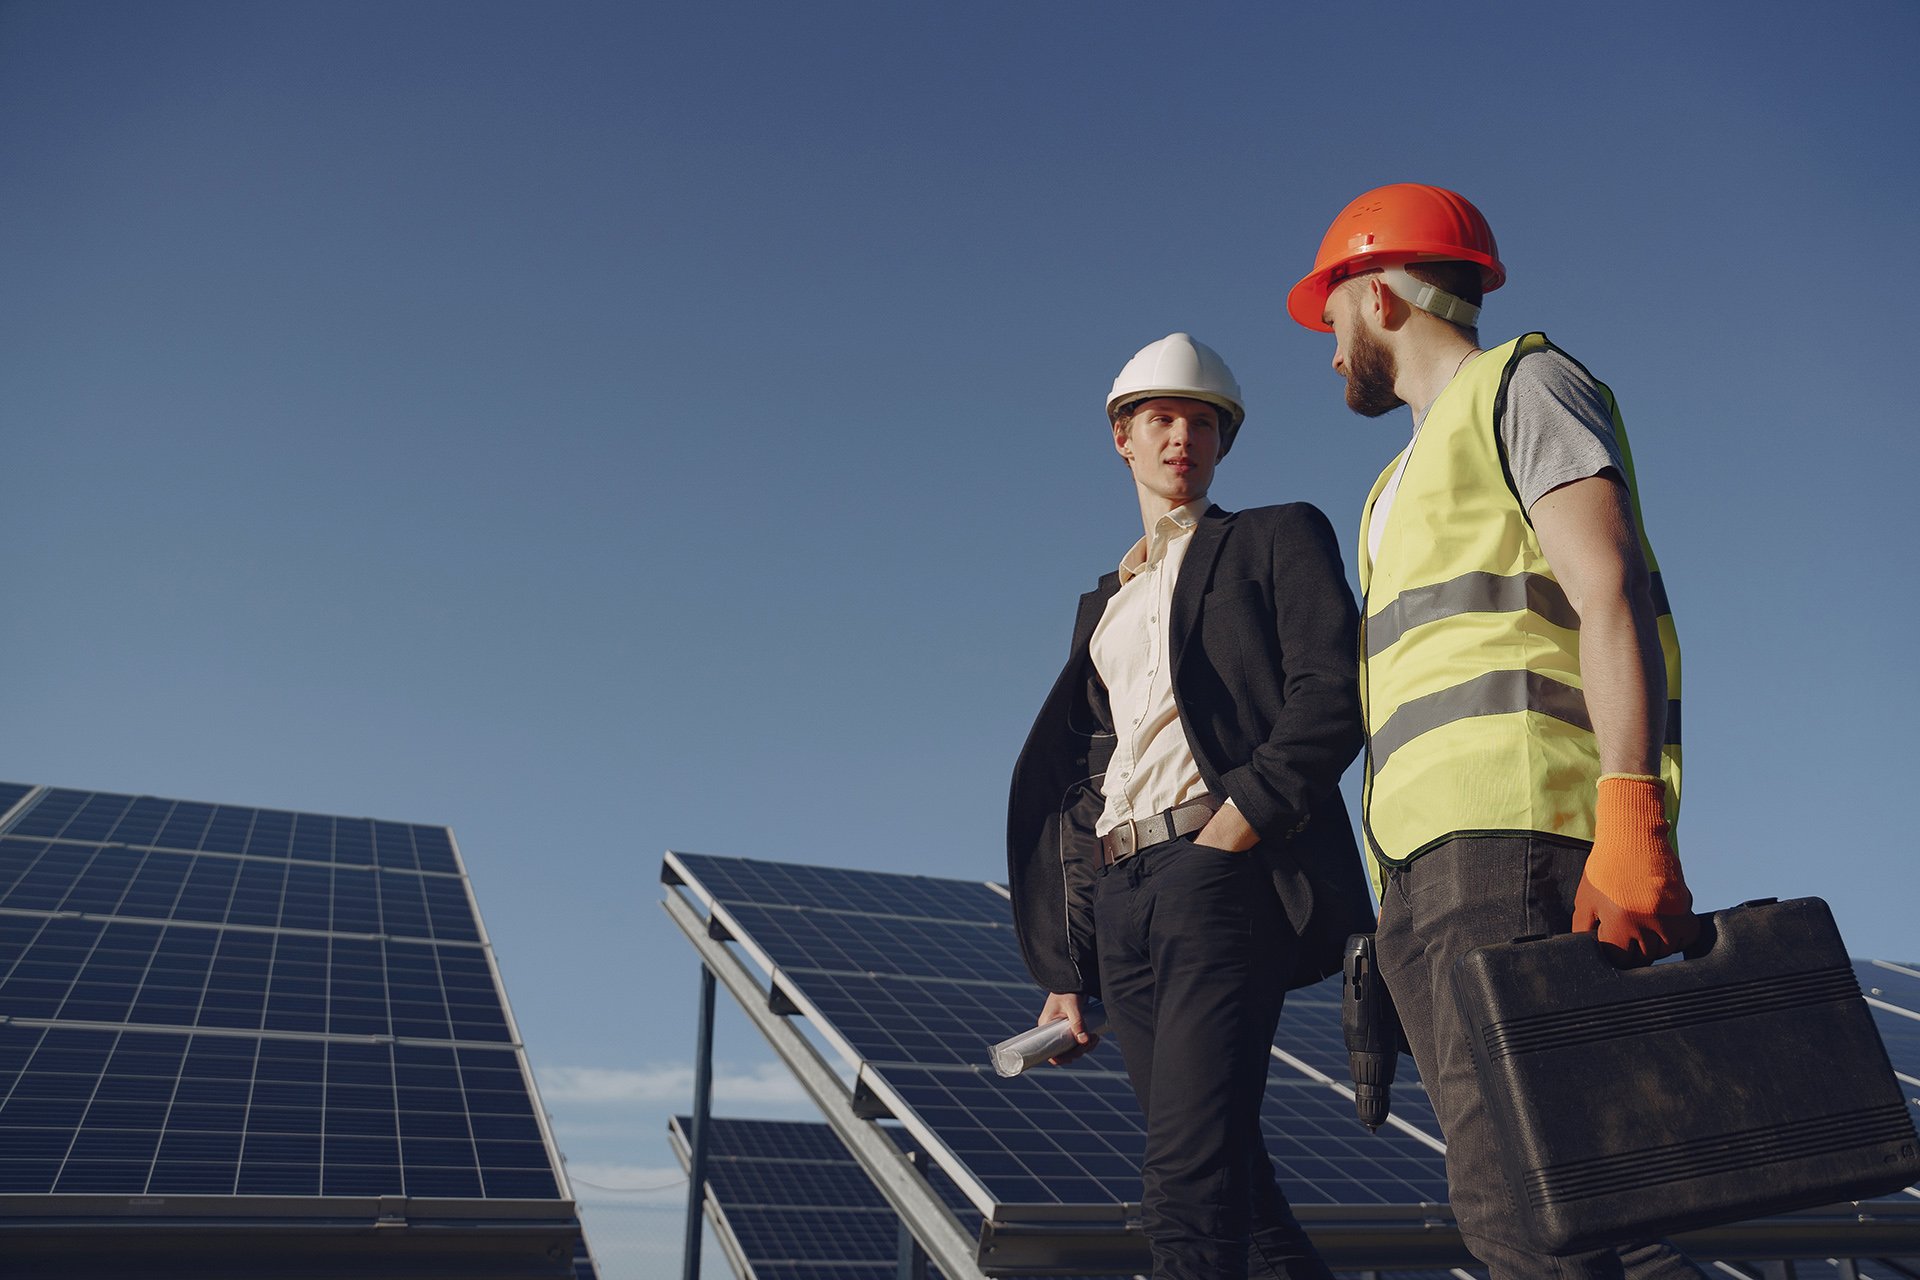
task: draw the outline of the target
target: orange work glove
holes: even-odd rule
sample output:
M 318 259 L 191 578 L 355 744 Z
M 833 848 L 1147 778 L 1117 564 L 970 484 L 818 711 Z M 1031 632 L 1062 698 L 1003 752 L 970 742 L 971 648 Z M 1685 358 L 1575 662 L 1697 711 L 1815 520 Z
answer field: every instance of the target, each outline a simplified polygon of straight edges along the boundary
M 1632 968 L 1681 951 L 1695 940 L 1700 928 L 1676 853 L 1671 844 L 1665 812 L 1665 785 L 1661 779 L 1644 775 L 1606 774 L 1599 780 L 1594 843 L 1576 892 L 1573 928 L 1577 932 L 1596 931 L 1604 953 L 1617 964 Z

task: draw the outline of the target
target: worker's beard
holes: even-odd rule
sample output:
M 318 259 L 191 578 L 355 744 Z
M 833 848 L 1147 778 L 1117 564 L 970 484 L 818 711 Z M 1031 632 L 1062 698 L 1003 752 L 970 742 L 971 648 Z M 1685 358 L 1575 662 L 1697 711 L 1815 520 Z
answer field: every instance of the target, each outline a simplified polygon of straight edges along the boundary
M 1351 336 L 1347 358 L 1347 384 L 1345 399 L 1350 409 L 1363 416 L 1379 417 L 1406 403 L 1393 389 L 1397 372 L 1394 356 L 1363 327 L 1357 326 Z

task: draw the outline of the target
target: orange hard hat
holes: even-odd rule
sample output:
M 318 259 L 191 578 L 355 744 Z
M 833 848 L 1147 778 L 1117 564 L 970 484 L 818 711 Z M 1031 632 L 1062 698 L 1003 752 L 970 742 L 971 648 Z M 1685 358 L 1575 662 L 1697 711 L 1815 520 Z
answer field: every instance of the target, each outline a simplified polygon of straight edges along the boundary
M 1303 326 L 1320 331 L 1331 331 L 1322 318 L 1330 289 L 1341 280 L 1365 270 L 1423 260 L 1468 261 L 1480 266 L 1484 293 L 1499 288 L 1506 279 L 1491 229 L 1477 207 L 1456 192 L 1425 184 L 1399 183 L 1372 189 L 1351 202 L 1337 215 L 1322 241 L 1312 271 L 1288 292 L 1287 305 L 1290 316 Z

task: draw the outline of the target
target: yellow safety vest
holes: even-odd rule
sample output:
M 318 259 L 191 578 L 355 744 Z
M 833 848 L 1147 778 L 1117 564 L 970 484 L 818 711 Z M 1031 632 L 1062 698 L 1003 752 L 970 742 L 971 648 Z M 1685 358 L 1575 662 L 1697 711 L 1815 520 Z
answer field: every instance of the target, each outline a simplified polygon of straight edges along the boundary
M 1539 833 L 1591 842 L 1599 758 L 1581 689 L 1578 617 L 1544 556 L 1512 481 L 1498 427 L 1513 370 L 1530 353 L 1557 349 L 1535 332 L 1483 354 L 1466 366 L 1438 396 L 1417 433 L 1375 557 L 1366 551 L 1373 509 L 1400 459 L 1389 465 L 1372 489 L 1361 521 L 1361 684 L 1368 734 L 1361 820 L 1380 885 L 1385 866 L 1404 864 L 1453 836 Z M 1680 785 L 1680 651 L 1655 558 L 1645 534 L 1625 429 L 1612 393 L 1603 387 L 1653 588 L 1670 703 L 1662 762 L 1670 821 L 1677 819 Z

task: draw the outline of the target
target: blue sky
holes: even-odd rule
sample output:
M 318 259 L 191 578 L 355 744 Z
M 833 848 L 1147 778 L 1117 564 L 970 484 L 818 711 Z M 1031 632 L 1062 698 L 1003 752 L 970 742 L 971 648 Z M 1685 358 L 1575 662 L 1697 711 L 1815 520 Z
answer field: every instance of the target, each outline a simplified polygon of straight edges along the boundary
M 1369 482 L 1405 440 L 1405 415 L 1367 423 L 1344 410 L 1327 338 L 1291 326 L 1281 304 L 1336 210 L 1368 186 L 1413 179 L 1462 189 L 1489 215 L 1511 275 L 1482 321 L 1489 341 L 1543 328 L 1619 393 L 1687 659 L 1686 865 L 1702 905 L 1814 893 L 1829 898 L 1856 953 L 1914 960 L 1909 724 L 1915 718 L 1912 347 L 1920 11 L 1909 4 L 1339 6 L 32 3 L 0 4 L 0 437 L 5 443 L 0 777 L 452 824 L 462 844 L 519 1020 L 577 1175 L 617 1188 L 671 1182 L 663 1122 L 687 1097 L 696 967 L 655 903 L 664 848 L 984 877 L 1000 875 L 1005 778 L 1064 651 L 1074 600 L 1137 534 L 1137 512 L 1100 418 L 1106 384 L 1135 348 L 1188 328 L 1233 364 L 1251 415 L 1213 495 L 1226 506 L 1310 499 L 1351 532 Z M 610 1278 L 676 1275 L 678 1190 L 589 1204 Z M 722 1009 L 723 1100 L 741 1114 L 805 1115 L 744 1020 Z

